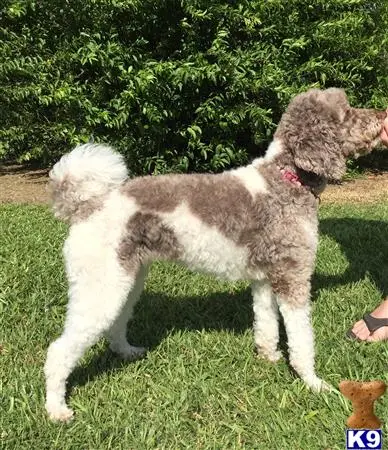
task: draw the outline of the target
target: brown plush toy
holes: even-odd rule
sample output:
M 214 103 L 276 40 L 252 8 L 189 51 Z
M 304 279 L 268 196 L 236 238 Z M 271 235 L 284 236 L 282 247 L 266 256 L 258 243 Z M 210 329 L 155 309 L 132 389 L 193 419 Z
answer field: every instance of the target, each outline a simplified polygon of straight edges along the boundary
M 379 429 L 382 423 L 374 413 L 374 404 L 375 400 L 382 396 L 386 390 L 386 384 L 382 381 L 361 382 L 345 380 L 339 384 L 339 388 L 342 394 L 352 402 L 353 410 L 353 414 L 347 419 L 347 427 L 355 429 Z

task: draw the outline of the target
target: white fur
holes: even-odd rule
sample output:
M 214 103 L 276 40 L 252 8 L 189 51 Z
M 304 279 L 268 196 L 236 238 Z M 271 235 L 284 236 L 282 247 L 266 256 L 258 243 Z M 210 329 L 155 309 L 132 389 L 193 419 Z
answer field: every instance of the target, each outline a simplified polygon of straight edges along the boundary
M 64 247 L 64 253 L 69 284 L 69 295 L 68 310 L 64 330 L 60 338 L 50 345 L 45 366 L 47 396 L 46 401 L 46 409 L 52 419 L 65 421 L 71 418 L 72 412 L 65 404 L 65 382 L 70 373 L 86 349 L 95 343 L 105 330 L 111 339 L 112 345 L 127 357 L 131 354 L 140 354 L 142 350 L 123 343 L 123 327 L 126 327 L 126 321 L 118 324 L 114 322 L 122 309 L 127 308 L 125 315 L 128 321 L 135 298 L 127 297 L 129 291 L 136 290 L 133 295 L 138 296 L 140 287 L 136 285 L 136 279 L 125 271 L 117 258 L 116 249 L 130 216 L 136 212 L 137 208 L 134 201 L 123 196 L 118 192 L 112 192 L 107 200 L 103 209 L 90 216 L 87 220 L 72 226 Z
M 63 156 L 50 172 L 50 178 L 55 179 L 62 180 L 68 177 L 82 181 L 93 180 L 97 181 L 101 184 L 112 184 L 119 185 L 127 178 L 128 174 L 122 155 L 116 152 L 110 146 L 99 144 L 84 144 L 78 146 L 71 152 Z
M 100 197 L 127 179 L 128 175 L 127 169 L 124 162 L 124 158 L 110 147 L 105 145 L 91 144 L 78 145 L 72 152 L 63 156 L 58 163 L 55 164 L 49 175 L 52 182 L 57 185 L 67 182 L 70 186 L 63 190 L 63 193 L 68 196 L 71 201 L 75 201 L 83 202 L 95 197 Z
M 142 347 L 136 347 L 129 344 L 126 337 L 127 327 L 127 322 L 131 319 L 134 307 L 139 298 L 144 287 L 144 281 L 148 270 L 146 267 L 142 267 L 136 279 L 135 284 L 127 301 L 121 312 L 107 331 L 106 336 L 110 343 L 110 347 L 112 351 L 118 354 L 125 359 L 132 359 L 142 355 L 146 352 L 146 349 Z
M 309 387 L 318 392 L 322 390 L 329 390 L 330 386 L 321 379 L 315 374 L 314 363 L 314 337 L 310 314 L 310 305 L 308 302 L 301 306 L 297 306 L 290 304 L 286 298 L 277 297 L 280 311 L 283 317 L 287 335 L 290 358 L 290 363 Z
M 265 179 L 253 165 L 248 165 L 250 166 L 243 167 L 230 171 L 231 175 L 237 177 L 243 184 L 246 189 L 251 193 L 252 197 L 256 197 L 256 194 L 260 194 L 267 193 L 267 185 Z
M 64 252 L 65 260 L 71 264 L 67 269 L 68 276 L 77 278 L 78 274 L 87 268 L 88 271 L 101 264 L 108 255 L 116 255 L 116 250 L 121 238 L 125 231 L 125 227 L 128 221 L 133 214 L 139 210 L 134 199 L 122 195 L 117 191 L 113 191 L 109 195 L 102 209 L 94 213 L 87 219 L 72 226 L 64 246 Z
M 259 355 L 261 355 L 270 361 L 275 362 L 281 357 L 281 353 L 277 349 L 279 338 L 279 329 L 278 324 L 279 316 L 277 303 L 271 287 L 268 281 L 257 281 L 252 284 L 253 305 L 254 315 L 254 323 L 253 327 L 255 344 Z
M 265 153 L 264 157 L 257 158 L 253 160 L 252 164 L 255 168 L 259 166 L 265 162 L 269 162 L 275 160 L 273 159 L 284 151 L 282 143 L 277 139 L 274 139 L 269 146 Z
M 160 214 L 164 221 L 172 230 L 183 248 L 183 254 L 179 259 L 191 269 L 216 274 L 222 278 L 230 280 L 236 280 L 248 278 L 248 274 L 246 268 L 248 253 L 246 248 L 240 247 L 224 236 L 217 228 L 213 228 L 209 226 L 193 214 L 185 204 L 182 204 L 171 213 Z
M 309 246 L 313 248 L 317 248 L 318 242 L 318 234 L 317 230 L 318 228 L 315 223 L 312 223 L 311 220 L 302 220 L 301 223 L 301 228 L 304 232 Z

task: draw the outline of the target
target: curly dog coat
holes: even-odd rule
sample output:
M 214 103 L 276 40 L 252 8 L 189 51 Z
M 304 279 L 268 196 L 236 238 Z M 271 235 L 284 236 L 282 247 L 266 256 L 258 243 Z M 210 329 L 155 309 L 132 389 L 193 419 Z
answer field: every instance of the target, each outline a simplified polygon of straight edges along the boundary
M 145 350 L 131 345 L 126 340 L 126 326 L 141 292 L 148 265 L 156 258 L 179 261 L 194 270 L 206 271 L 230 280 L 245 279 L 252 281 L 254 320 L 254 340 L 259 353 L 273 362 L 278 359 L 278 313 L 282 313 L 287 334 L 291 365 L 308 386 L 317 391 L 328 386 L 315 374 L 313 333 L 310 316 L 310 279 L 313 272 L 318 239 L 317 198 L 324 188 L 328 179 L 340 179 L 344 172 L 346 159 L 367 152 L 380 143 L 379 137 L 385 113 L 372 110 L 351 108 L 343 90 L 333 88 L 322 91 L 314 89 L 295 97 L 282 117 L 266 156 L 255 160 L 248 166 L 216 174 L 150 176 L 128 179 L 126 167 L 121 156 L 107 146 L 90 144 L 79 146 L 60 160 L 50 172 L 54 212 L 72 225 L 64 249 L 69 289 L 68 309 L 63 334 L 49 346 L 45 368 L 47 396 L 46 409 L 51 419 L 67 421 L 74 414 L 65 403 L 65 381 L 85 351 L 105 334 L 113 350 L 126 358 L 139 357 Z

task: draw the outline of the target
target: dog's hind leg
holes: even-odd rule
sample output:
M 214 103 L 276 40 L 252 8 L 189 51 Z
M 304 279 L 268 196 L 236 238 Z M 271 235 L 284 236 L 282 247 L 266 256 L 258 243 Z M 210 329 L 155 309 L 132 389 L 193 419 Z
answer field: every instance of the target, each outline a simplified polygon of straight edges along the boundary
M 74 413 L 67 406 L 65 400 L 66 380 L 86 350 L 92 346 L 104 332 L 110 328 L 121 312 L 125 304 L 128 292 L 135 288 L 136 276 L 125 273 L 114 260 L 108 265 L 106 260 L 101 266 L 91 264 L 82 270 L 73 269 L 69 278 L 70 284 L 68 310 L 64 330 L 61 336 L 49 346 L 44 370 L 46 378 L 46 409 L 50 418 L 53 420 L 68 421 Z
M 278 308 L 271 286 L 268 280 L 253 282 L 251 287 L 253 299 L 254 321 L 253 327 L 254 333 L 254 339 L 258 355 L 262 356 L 272 362 L 276 362 L 281 356 L 281 352 L 277 350 L 277 347 L 279 339 L 279 326 L 278 321 L 279 317 Z
M 110 347 L 112 351 L 118 354 L 125 359 L 131 359 L 136 358 L 144 354 L 146 350 L 145 348 L 132 346 L 127 340 L 126 334 L 127 332 L 127 322 L 131 319 L 135 305 L 139 299 L 144 287 L 144 281 L 147 274 L 148 268 L 142 267 L 139 271 L 133 288 L 128 295 L 128 299 L 122 311 L 105 334 L 110 343 Z

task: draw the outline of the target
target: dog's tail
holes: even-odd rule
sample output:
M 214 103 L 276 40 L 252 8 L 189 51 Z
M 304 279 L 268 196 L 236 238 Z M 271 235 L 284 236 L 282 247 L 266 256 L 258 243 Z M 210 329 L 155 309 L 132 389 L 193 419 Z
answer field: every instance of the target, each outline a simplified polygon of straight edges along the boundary
M 72 151 L 61 158 L 54 166 L 49 175 L 52 201 L 55 215 L 60 218 L 69 221 L 78 214 L 96 207 L 103 196 L 126 180 L 128 176 L 127 169 L 123 157 L 108 146 L 99 144 L 86 144 L 78 146 Z

